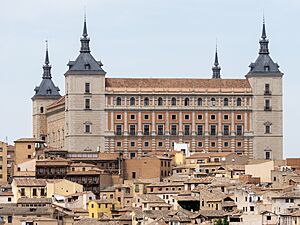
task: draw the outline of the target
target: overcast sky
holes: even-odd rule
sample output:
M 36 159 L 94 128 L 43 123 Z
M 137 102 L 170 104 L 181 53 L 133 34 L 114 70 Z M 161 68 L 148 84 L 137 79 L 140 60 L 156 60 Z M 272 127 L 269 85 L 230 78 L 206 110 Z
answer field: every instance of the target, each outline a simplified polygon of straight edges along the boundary
M 63 95 L 64 91 L 64 74 L 67 69 L 67 61 L 76 59 L 80 45 L 79 39 L 82 32 L 84 4 L 87 10 L 88 32 L 91 39 L 91 50 L 95 58 L 102 60 L 108 77 L 179 77 L 204 78 L 211 77 L 215 45 L 217 39 L 223 78 L 243 78 L 249 69 L 248 65 L 257 58 L 259 45 L 258 41 L 261 34 L 263 10 L 266 18 L 267 32 L 270 43 L 271 56 L 280 66 L 281 71 L 285 73 L 284 78 L 284 150 L 287 157 L 299 156 L 299 134 L 297 129 L 300 125 L 299 111 L 300 81 L 299 69 L 300 31 L 299 27 L 300 15 L 300 0 L 294 0 L 108 0 L 10 0 L 1 2 L 0 27 L 0 98 L 1 102 L 0 113 L 0 140 L 8 139 L 10 143 L 21 137 L 30 137 L 32 132 L 32 105 L 31 100 L 35 86 L 41 84 L 42 66 L 44 60 L 45 40 L 49 40 L 50 59 L 52 66 L 52 73 L 55 84 L 59 86 Z

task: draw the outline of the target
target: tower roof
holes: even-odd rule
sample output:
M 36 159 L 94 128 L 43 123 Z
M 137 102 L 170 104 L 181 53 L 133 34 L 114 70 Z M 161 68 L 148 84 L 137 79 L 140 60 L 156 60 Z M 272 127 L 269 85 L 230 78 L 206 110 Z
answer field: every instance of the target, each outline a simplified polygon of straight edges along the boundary
M 219 66 L 218 57 L 217 47 L 216 46 L 215 57 L 214 66 L 212 68 L 213 74 L 212 78 L 214 79 L 215 78 L 219 79 L 217 78 L 221 78 L 221 73 L 220 75 L 221 67 Z
M 84 17 L 83 31 L 82 36 L 80 40 L 81 44 L 80 53 L 76 59 L 75 61 L 69 61 L 68 65 L 69 69 L 66 73 L 66 75 L 72 73 L 72 74 L 77 73 L 81 75 L 84 74 L 90 74 L 88 75 L 95 74 L 100 74 L 104 75 L 107 73 L 102 69 L 103 63 L 102 65 L 101 61 L 96 61 L 92 55 L 91 56 L 90 49 L 89 45 L 90 39 L 88 36 L 87 25 L 86 17 Z
M 255 62 L 249 65 L 250 69 L 249 73 L 281 73 L 279 69 L 279 65 L 273 61 L 271 57 L 270 56 L 269 49 L 268 47 L 269 41 L 267 38 L 266 31 L 266 27 L 265 22 L 263 19 L 262 33 L 261 38 L 259 42 L 260 44 L 259 55 Z
M 49 59 L 48 44 L 47 40 L 46 42 L 46 48 L 45 61 L 43 67 L 43 73 L 42 80 L 41 84 L 34 89 L 35 93 L 35 94 L 32 99 L 41 98 L 53 98 L 55 99 L 61 97 L 60 93 L 58 92 L 60 91 L 58 87 L 56 87 L 52 80 L 51 71 L 51 67 Z

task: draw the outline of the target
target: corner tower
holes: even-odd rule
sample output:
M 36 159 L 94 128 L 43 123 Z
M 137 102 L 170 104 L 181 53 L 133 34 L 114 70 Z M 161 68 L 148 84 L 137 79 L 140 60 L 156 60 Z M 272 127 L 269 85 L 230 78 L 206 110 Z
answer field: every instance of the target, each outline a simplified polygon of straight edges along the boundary
M 61 97 L 58 86 L 57 88 L 52 80 L 51 69 L 49 58 L 48 48 L 48 44 L 46 41 L 46 48 L 45 61 L 43 67 L 43 73 L 42 80 L 41 84 L 34 89 L 35 94 L 32 98 L 33 110 L 33 137 L 39 139 L 46 140 L 47 132 L 47 126 L 46 107 Z
M 253 147 L 253 159 L 274 159 L 278 160 L 283 158 L 283 112 L 282 101 L 283 93 L 282 80 L 283 74 L 279 69 L 279 65 L 273 61 L 270 56 L 268 44 L 269 44 L 269 40 L 267 39 L 265 22 L 263 22 L 262 33 L 260 41 L 259 40 L 260 46 L 259 55 L 255 62 L 250 64 L 250 70 L 246 76 L 251 86 L 253 95 L 252 106 L 253 110 L 252 115 L 252 126 L 254 134 Z
M 70 61 L 68 64 L 69 68 L 65 75 L 65 88 L 66 92 L 65 103 L 66 110 L 65 119 L 66 122 L 65 127 L 66 131 L 65 144 L 65 148 L 70 152 L 92 152 L 102 150 L 104 149 L 105 113 L 105 76 L 106 72 L 102 69 L 102 65 L 101 61 L 96 61 L 91 53 L 89 44 L 90 40 L 88 36 L 86 18 L 84 18 L 83 34 L 80 40 L 81 44 L 80 53 L 75 61 Z

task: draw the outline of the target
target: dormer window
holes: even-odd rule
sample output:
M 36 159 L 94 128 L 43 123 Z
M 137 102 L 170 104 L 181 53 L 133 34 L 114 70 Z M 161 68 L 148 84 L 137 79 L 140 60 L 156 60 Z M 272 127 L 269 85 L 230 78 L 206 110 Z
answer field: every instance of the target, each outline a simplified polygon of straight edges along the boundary
M 85 70 L 90 70 L 90 64 L 85 64 L 84 67 L 85 65 Z
M 264 71 L 268 72 L 269 70 L 270 72 L 270 67 L 268 66 L 264 66 Z
M 52 94 L 52 90 L 51 89 L 47 89 L 47 95 L 51 95 Z

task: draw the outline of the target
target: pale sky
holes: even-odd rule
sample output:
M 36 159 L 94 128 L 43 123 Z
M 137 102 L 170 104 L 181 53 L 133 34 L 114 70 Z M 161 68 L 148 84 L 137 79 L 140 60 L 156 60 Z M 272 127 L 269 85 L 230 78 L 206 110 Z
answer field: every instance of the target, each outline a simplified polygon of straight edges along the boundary
M 299 110 L 300 113 L 300 104 L 297 98 L 300 94 L 299 56 L 300 42 L 300 0 L 294 0 L 25 0 L 1 1 L 0 27 L 0 98 L 1 102 L 0 113 L 0 140 L 8 139 L 10 144 L 17 138 L 32 136 L 32 107 L 31 98 L 34 94 L 34 87 L 40 84 L 45 51 L 45 40 L 49 39 L 49 49 L 53 80 L 61 88 L 61 94 L 64 94 L 64 74 L 67 70 L 67 62 L 77 57 L 80 45 L 79 41 L 82 31 L 84 6 L 86 5 L 87 12 L 88 32 L 91 39 L 91 50 L 95 58 L 102 61 L 108 77 L 177 77 L 206 78 L 211 77 L 216 38 L 218 43 L 219 58 L 223 78 L 243 78 L 249 70 L 248 65 L 257 58 L 259 46 L 258 42 L 261 32 L 263 10 L 266 18 L 267 35 L 270 41 L 270 50 L 272 59 L 279 64 L 284 76 L 284 153 L 287 158 L 299 156 L 299 135 L 296 128 L 300 126 Z

